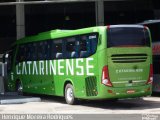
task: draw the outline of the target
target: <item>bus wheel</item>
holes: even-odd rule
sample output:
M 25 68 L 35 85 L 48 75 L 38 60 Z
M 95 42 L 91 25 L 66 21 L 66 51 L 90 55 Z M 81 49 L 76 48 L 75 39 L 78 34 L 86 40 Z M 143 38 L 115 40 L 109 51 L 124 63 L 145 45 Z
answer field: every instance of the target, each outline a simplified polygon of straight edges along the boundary
M 65 97 L 66 103 L 71 105 L 75 104 L 75 100 L 73 87 L 72 84 L 67 84 L 65 87 Z
M 16 85 L 16 91 L 18 94 L 19 95 L 23 95 L 23 89 L 22 82 L 20 81 L 18 81 Z

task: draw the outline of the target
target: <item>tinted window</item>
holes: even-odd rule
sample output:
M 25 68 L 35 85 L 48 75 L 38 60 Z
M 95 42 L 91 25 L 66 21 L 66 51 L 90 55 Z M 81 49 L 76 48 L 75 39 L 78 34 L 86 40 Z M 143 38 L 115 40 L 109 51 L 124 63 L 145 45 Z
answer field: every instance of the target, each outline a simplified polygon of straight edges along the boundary
M 37 60 L 37 50 L 38 48 L 37 43 L 33 43 L 31 51 L 31 60 Z
M 64 57 L 63 52 L 63 48 L 62 50 L 63 43 L 62 39 L 57 40 L 53 41 L 53 46 L 51 47 L 54 47 L 55 52 L 54 50 L 55 54 L 55 58 L 58 59 L 62 59 Z
M 68 38 L 66 42 L 66 50 L 69 52 L 75 51 L 75 47 L 76 41 L 75 37 L 71 38 Z
M 94 54 L 96 51 L 98 40 L 98 34 L 94 33 L 96 34 L 92 34 L 84 35 L 80 36 L 79 45 L 79 49 L 80 57 L 84 58 L 82 57 L 88 57 Z
M 24 46 L 28 47 L 27 58 L 27 60 L 31 60 L 32 54 L 32 44 L 28 44 Z
M 24 50 L 25 52 L 24 45 L 21 45 L 20 47 L 19 45 L 17 57 L 16 58 L 17 62 L 20 62 L 25 60 L 25 57 Z
M 37 44 L 35 43 L 30 43 L 28 44 L 24 44 L 19 46 L 17 55 L 16 60 L 16 62 L 29 61 L 33 60 L 37 60 Z
M 66 58 L 75 58 L 79 56 L 78 53 L 77 49 L 78 50 L 77 48 L 78 46 L 77 47 L 78 43 L 77 45 L 78 41 L 78 35 L 77 37 L 73 37 L 69 38 L 66 39 Z
M 139 28 L 131 27 L 133 28 L 125 27 L 114 27 L 116 28 L 112 28 L 108 29 L 107 35 L 108 47 L 115 47 L 136 46 L 134 47 L 139 46 L 150 46 L 150 40 L 148 30 L 143 28 Z
M 17 62 L 28 61 L 45 60 L 58 59 L 62 59 L 79 58 L 83 58 L 88 57 L 94 54 L 96 51 L 98 40 L 98 35 L 97 33 L 93 33 L 93 34 L 80 35 L 65 38 L 61 39 L 49 40 L 37 42 L 29 43 L 20 45 L 18 51 L 17 58 Z
M 45 54 L 45 59 L 52 59 L 50 58 L 51 50 L 51 46 L 50 42 L 52 41 L 46 41 L 45 44 L 45 52 L 46 56 Z
M 50 48 L 49 52 L 50 50 L 50 57 L 51 59 L 55 59 L 55 50 L 56 48 L 53 40 L 52 42 L 51 40 L 50 44 L 51 44 Z

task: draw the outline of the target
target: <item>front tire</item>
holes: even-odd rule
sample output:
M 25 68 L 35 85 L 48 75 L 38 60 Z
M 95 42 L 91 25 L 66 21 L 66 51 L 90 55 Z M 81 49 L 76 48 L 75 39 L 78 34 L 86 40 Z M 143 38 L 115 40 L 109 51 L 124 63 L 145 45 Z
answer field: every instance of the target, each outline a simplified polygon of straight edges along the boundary
M 72 84 L 67 84 L 65 87 L 65 97 L 66 103 L 71 105 L 75 104 L 76 100 L 75 101 L 74 90 Z

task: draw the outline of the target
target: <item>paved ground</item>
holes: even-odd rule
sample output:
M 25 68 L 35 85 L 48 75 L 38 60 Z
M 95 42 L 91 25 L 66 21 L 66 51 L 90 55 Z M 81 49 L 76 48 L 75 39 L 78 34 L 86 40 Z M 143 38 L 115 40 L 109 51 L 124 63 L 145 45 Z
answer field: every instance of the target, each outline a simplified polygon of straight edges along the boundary
M 6 92 L 2 94 L 0 94 L 0 104 L 17 104 L 29 102 L 41 102 L 41 101 L 40 97 L 25 96 L 18 95 L 16 92 Z
M 65 99 L 60 97 L 46 96 L 41 96 L 42 101 L 40 102 L 32 102 L 21 104 L 14 104 L 4 105 L 0 105 L 0 112 L 1 114 L 6 113 L 18 113 L 22 114 L 35 113 L 41 113 L 64 114 L 64 113 L 67 114 L 150 114 L 148 113 L 156 114 L 160 114 L 160 96 L 149 97 L 138 99 L 118 100 L 120 101 L 115 102 L 107 101 L 83 101 L 81 102 L 77 105 L 67 105 L 64 100 Z

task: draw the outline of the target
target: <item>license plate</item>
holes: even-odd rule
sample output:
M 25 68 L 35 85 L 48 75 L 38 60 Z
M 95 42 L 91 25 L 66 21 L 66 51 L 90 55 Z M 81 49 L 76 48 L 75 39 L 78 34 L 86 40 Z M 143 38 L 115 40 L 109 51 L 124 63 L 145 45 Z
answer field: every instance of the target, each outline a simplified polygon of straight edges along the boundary
M 135 93 L 135 90 L 127 90 L 128 95 L 129 94 L 131 94 Z

